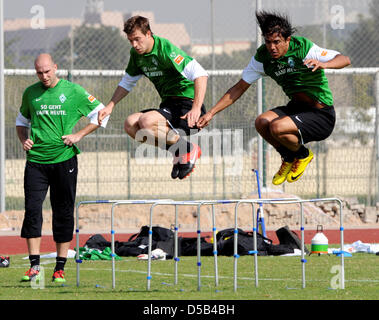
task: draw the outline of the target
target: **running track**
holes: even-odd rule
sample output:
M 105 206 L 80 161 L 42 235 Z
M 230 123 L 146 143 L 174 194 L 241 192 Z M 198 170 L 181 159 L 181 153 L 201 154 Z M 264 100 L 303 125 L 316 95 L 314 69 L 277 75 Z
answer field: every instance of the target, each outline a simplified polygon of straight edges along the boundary
M 344 229 L 344 244 L 352 243 L 359 240 L 365 243 L 379 243 L 379 227 L 370 229 L 366 228 L 348 229 Z M 24 239 L 19 236 L 5 236 L 0 236 L 0 255 L 27 254 L 27 248 L 25 239 Z M 41 247 L 41 253 L 46 253 L 55 252 L 55 244 L 51 235 L 42 236 Z M 328 239 L 330 244 L 336 244 L 340 243 L 340 230 L 324 230 L 324 234 Z M 315 230 L 304 230 L 305 238 L 305 244 L 310 244 L 312 239 L 316 232 Z M 115 233 L 115 241 L 127 241 L 131 234 L 119 234 Z M 273 240 L 274 245 L 278 243 L 275 231 L 267 231 L 267 237 Z M 85 243 L 92 234 L 80 234 L 80 246 L 84 246 Z M 184 234 L 180 234 L 180 236 L 193 237 L 197 237 L 196 233 L 188 233 Z M 76 245 L 76 239 L 74 234 L 74 238 L 71 243 L 70 249 L 74 249 Z M 103 234 L 104 238 L 110 241 L 110 234 Z M 205 232 L 200 235 L 204 236 L 211 235 Z M 300 235 L 300 231 L 294 231 L 299 235 Z

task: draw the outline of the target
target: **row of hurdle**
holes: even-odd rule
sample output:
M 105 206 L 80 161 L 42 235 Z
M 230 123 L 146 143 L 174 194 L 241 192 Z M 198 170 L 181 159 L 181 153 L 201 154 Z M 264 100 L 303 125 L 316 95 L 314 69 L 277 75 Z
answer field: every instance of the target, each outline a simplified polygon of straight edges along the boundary
M 105 200 L 83 201 L 78 202 L 76 206 L 76 280 L 78 288 L 80 284 L 80 265 L 83 261 L 79 259 L 79 215 L 81 207 L 90 204 L 111 204 L 111 221 L 110 230 L 111 238 L 112 288 L 116 288 L 115 255 L 115 243 L 114 214 L 116 207 L 121 206 L 146 205 L 150 205 L 148 258 L 147 263 L 146 289 L 149 291 L 151 287 L 152 275 L 152 247 L 154 216 L 157 207 L 164 205 L 174 207 L 174 284 L 178 285 L 178 263 L 180 260 L 178 256 L 179 208 L 183 206 L 192 206 L 197 208 L 196 232 L 197 234 L 197 288 L 200 292 L 201 286 L 201 216 L 200 211 L 201 207 L 206 205 L 211 206 L 212 226 L 213 239 L 216 239 L 216 219 L 215 206 L 223 204 L 234 204 L 234 253 L 233 284 L 234 292 L 237 292 L 238 272 L 238 211 L 241 204 L 250 204 L 252 211 L 252 225 L 254 250 L 250 252 L 254 259 L 254 273 L 255 287 L 259 286 L 258 267 L 257 234 L 258 230 L 256 212 L 255 207 L 267 204 L 298 204 L 300 217 L 301 249 L 302 288 L 306 287 L 305 267 L 307 260 L 305 259 L 304 228 L 304 203 L 321 202 L 323 203 L 334 202 L 339 204 L 340 214 L 340 247 L 343 251 L 344 243 L 344 235 L 342 203 L 341 199 L 335 198 L 305 199 L 293 198 L 279 198 L 277 199 L 251 199 L 217 200 L 177 201 L 166 199 L 132 200 Z M 217 243 L 213 240 L 214 272 L 215 287 L 219 285 Z M 341 250 L 340 258 L 341 269 L 340 278 L 340 288 L 345 289 L 344 260 L 344 255 Z

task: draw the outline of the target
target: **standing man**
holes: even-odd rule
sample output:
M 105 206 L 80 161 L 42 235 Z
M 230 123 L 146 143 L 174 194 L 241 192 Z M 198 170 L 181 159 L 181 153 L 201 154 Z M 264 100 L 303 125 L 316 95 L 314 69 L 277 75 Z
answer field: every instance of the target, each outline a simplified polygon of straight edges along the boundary
M 24 177 L 25 207 L 25 214 L 20 237 L 26 238 L 31 266 L 22 278 L 21 281 L 29 281 L 40 276 L 39 270 L 41 234 L 43 221 L 42 208 L 49 186 L 50 188 L 50 199 L 52 210 L 52 223 L 53 237 L 56 244 L 57 253 L 56 264 L 52 278 L 53 282 L 65 282 L 64 268 L 70 243 L 73 237 L 74 223 L 74 210 L 78 170 L 77 155 L 81 152 L 75 144 L 98 128 L 98 111 L 105 106 L 97 100 L 80 86 L 63 79 L 58 79 L 56 74 L 57 66 L 49 54 L 40 54 L 35 61 L 35 70 L 40 81 L 29 87 L 24 91 L 20 111 L 16 120 L 16 128 L 18 137 L 27 155 Z M 73 134 L 72 130 L 83 115 L 90 119 L 90 123 L 82 129 Z M 102 122 L 102 127 L 106 127 L 107 118 Z M 30 129 L 30 139 L 28 134 Z
M 205 70 L 194 59 L 165 39 L 157 36 L 152 33 L 147 17 L 135 16 L 127 20 L 124 25 L 124 31 L 132 46 L 130 53 L 130 59 L 124 76 L 115 91 L 108 105 L 99 112 L 99 124 L 103 118 L 111 113 L 115 105 L 129 93 L 144 74 L 154 85 L 162 100 L 158 109 L 148 109 L 129 115 L 125 121 L 124 129 L 129 136 L 141 142 L 145 142 L 160 146 L 163 138 L 163 148 L 172 153 L 174 159 L 171 177 L 182 179 L 186 177 L 193 171 L 196 161 L 201 155 L 200 147 L 186 140 L 182 136 L 197 133 L 198 129 L 196 123 L 201 115 L 205 114 L 205 108 L 203 104 L 206 90 L 208 76 Z
M 295 31 L 287 17 L 279 14 L 262 11 L 255 14 L 266 43 L 259 48 L 242 74 L 242 79 L 229 89 L 211 110 L 198 121 L 197 126 L 201 128 L 206 126 L 215 114 L 230 106 L 248 89 L 253 82 L 265 75 L 269 76 L 276 81 L 290 99 L 289 103 L 285 106 L 280 106 L 265 112 L 258 116 L 255 122 L 256 129 L 263 139 L 273 146 L 282 157 L 282 165 L 271 181 L 275 185 L 280 185 L 286 180 L 291 183 L 298 180 L 313 157 L 312 151 L 304 146 L 307 142 L 324 140 L 332 133 L 335 123 L 335 111 L 333 105 L 333 98 L 323 68 L 339 69 L 350 65 L 350 59 L 336 51 L 321 48 L 306 38 L 292 35 Z

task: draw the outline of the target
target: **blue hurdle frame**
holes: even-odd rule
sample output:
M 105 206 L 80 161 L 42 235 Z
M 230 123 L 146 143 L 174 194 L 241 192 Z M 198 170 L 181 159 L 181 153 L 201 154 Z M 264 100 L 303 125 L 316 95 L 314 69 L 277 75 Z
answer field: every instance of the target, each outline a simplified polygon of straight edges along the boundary
M 159 205 L 171 205 L 175 206 L 175 228 L 174 269 L 174 283 L 178 284 L 178 264 L 179 260 L 178 253 L 178 206 L 197 206 L 197 263 L 198 291 L 201 289 L 201 230 L 200 226 L 201 218 L 200 210 L 203 205 L 212 205 L 212 218 L 213 246 L 215 277 L 215 286 L 218 287 L 218 276 L 216 232 L 216 220 L 214 206 L 218 204 L 235 204 L 234 223 L 234 275 L 233 279 L 234 291 L 237 292 L 238 254 L 238 210 L 241 204 L 248 203 L 252 204 L 253 232 L 254 250 L 248 253 L 254 256 L 254 264 L 255 286 L 258 287 L 258 267 L 257 234 L 259 225 L 255 211 L 255 205 L 270 204 L 299 204 L 300 208 L 301 253 L 302 273 L 302 288 L 306 288 L 305 269 L 305 263 L 308 261 L 305 259 L 304 228 L 304 212 L 303 207 L 304 203 L 321 202 L 338 202 L 340 209 L 340 217 L 341 269 L 341 289 L 345 289 L 344 256 L 343 252 L 344 240 L 343 213 L 342 201 L 337 198 L 301 199 L 297 198 L 261 199 L 215 200 L 175 201 L 169 199 L 133 200 L 105 200 L 83 201 L 79 202 L 76 207 L 76 240 L 77 286 L 79 286 L 80 274 L 80 265 L 82 262 L 79 258 L 79 207 L 86 204 L 112 204 L 111 215 L 112 282 L 112 288 L 115 289 L 115 251 L 114 211 L 117 206 L 122 205 L 151 204 L 150 210 L 149 227 L 148 263 L 147 270 L 147 290 L 149 291 L 151 287 L 151 268 L 152 236 L 153 219 L 154 209 Z

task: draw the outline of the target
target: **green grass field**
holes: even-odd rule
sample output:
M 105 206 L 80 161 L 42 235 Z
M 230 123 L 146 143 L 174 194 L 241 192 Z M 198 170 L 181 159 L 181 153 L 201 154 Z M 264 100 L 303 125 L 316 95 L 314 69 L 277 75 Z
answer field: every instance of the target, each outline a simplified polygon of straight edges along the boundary
M 253 257 L 243 256 L 238 259 L 238 292 L 233 292 L 233 257 L 218 257 L 219 275 L 219 286 L 215 288 L 214 273 L 214 257 L 202 257 L 201 276 L 201 290 L 197 291 L 197 270 L 196 257 L 181 257 L 178 266 L 178 284 L 174 286 L 174 260 L 152 261 L 152 270 L 151 291 L 146 291 L 147 261 L 138 261 L 133 257 L 123 257 L 121 261 L 116 261 L 116 288 L 112 289 L 111 261 L 84 261 L 80 266 L 80 287 L 76 286 L 76 264 L 74 259 L 68 259 L 65 270 L 67 282 L 63 285 L 51 283 L 51 277 L 56 259 L 41 259 L 46 279 L 38 284 L 42 287 L 33 288 L 30 283 L 20 283 L 21 277 L 29 267 L 27 259 L 21 259 L 26 255 L 12 256 L 10 268 L 0 268 L 0 300 L 145 300 L 335 300 L 379 300 L 379 256 L 371 254 L 357 253 L 345 258 L 345 290 L 334 289 L 338 272 L 333 274 L 333 266 L 340 266 L 340 258 L 333 255 L 307 256 L 306 271 L 306 287 L 302 288 L 301 264 L 300 257 L 258 257 L 259 285 L 255 287 Z

